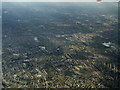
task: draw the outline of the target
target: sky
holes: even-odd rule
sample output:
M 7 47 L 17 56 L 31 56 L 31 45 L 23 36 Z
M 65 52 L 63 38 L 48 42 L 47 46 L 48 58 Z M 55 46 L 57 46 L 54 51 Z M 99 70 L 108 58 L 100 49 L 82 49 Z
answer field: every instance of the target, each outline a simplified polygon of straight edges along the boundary
M 96 0 L 0 0 L 0 1 L 5 2 L 96 2 Z M 120 1 L 120 0 L 100 0 L 103 2 L 116 2 Z

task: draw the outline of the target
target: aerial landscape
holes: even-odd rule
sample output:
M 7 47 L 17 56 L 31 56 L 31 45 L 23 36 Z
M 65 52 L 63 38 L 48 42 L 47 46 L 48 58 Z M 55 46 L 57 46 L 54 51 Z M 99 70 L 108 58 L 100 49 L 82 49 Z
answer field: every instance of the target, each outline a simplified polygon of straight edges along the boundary
M 3 74 L 2 81 L 2 88 L 115 88 L 119 88 L 119 77 L 120 73 L 119 66 L 119 59 L 118 54 L 119 50 L 118 35 L 118 3 L 81 3 L 83 2 L 77 3 L 63 2 L 61 3 L 47 3 L 42 2 L 36 3 L 25 2 L 25 3 L 20 2 L 18 3 L 12 2 L 7 3 L 4 2 L 2 6 L 2 66 L 2 70 Z

